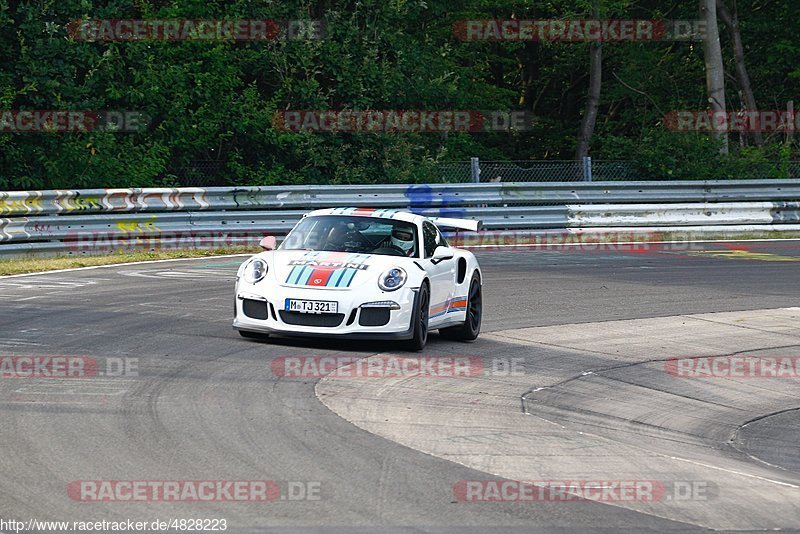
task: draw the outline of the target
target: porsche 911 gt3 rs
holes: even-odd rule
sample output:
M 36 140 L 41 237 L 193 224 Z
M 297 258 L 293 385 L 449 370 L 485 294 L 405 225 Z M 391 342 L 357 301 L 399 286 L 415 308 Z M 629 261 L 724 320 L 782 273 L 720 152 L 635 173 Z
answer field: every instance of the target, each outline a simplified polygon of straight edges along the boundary
M 265 337 L 271 334 L 341 338 L 404 340 L 411 350 L 421 350 L 426 344 L 429 331 L 435 330 L 448 339 L 474 341 L 479 335 L 482 317 L 482 277 L 479 265 L 471 252 L 449 246 L 439 227 L 478 231 L 480 222 L 472 220 L 428 218 L 401 210 L 350 208 L 331 208 L 311 212 L 305 215 L 276 250 L 274 237 L 261 240 L 265 251 L 250 258 L 237 271 L 233 327 L 244 337 Z

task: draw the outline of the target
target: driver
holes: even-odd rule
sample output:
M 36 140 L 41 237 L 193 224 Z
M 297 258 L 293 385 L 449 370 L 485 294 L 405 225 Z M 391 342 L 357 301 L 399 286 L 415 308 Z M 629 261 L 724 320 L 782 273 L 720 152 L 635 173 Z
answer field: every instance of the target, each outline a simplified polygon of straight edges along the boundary
M 330 229 L 326 243 L 325 250 L 334 251 L 346 251 L 357 250 L 362 248 L 369 247 L 369 241 L 359 232 L 355 228 L 352 222 L 339 222 Z
M 411 229 L 399 227 L 394 227 L 389 241 L 391 245 L 402 250 L 405 256 L 412 256 L 414 245 L 414 235 Z
M 339 222 L 330 229 L 328 234 L 327 245 L 331 247 L 338 248 L 343 246 L 348 237 L 349 231 L 346 224 Z

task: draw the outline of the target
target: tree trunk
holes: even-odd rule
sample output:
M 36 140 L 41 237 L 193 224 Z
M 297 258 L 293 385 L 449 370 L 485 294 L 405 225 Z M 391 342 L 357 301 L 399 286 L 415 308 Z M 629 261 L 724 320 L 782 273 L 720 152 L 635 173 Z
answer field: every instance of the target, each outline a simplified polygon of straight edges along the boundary
M 699 0 L 701 15 L 706 23 L 706 35 L 704 41 L 704 56 L 706 75 L 706 81 L 709 104 L 714 115 L 713 126 L 715 130 L 714 135 L 721 143 L 720 154 L 729 154 L 728 135 L 723 128 L 727 126 L 727 121 L 721 122 L 720 118 L 724 117 L 726 112 L 724 71 L 717 19 L 716 0 Z
M 589 91 L 584 114 L 578 135 L 577 146 L 575 154 L 575 159 L 579 161 L 588 156 L 590 143 L 595 128 L 599 107 L 602 85 L 602 45 L 600 41 L 590 43 L 590 60 Z M 599 4 L 598 0 L 594 0 L 592 7 L 592 15 L 594 19 L 599 19 Z
M 723 0 L 716 0 L 716 4 L 718 13 L 728 28 L 730 34 L 734 52 L 735 66 L 737 79 L 742 92 L 743 99 L 747 110 L 754 112 L 758 109 L 748 72 L 746 66 L 744 56 L 744 50 L 738 24 L 738 12 L 734 9 L 733 14 L 729 11 Z M 763 137 L 760 131 L 753 132 L 755 142 L 758 147 L 763 147 Z
M 602 82 L 602 45 L 598 42 L 590 44 L 590 66 L 589 91 L 584 114 L 580 128 L 575 156 L 575 160 L 581 160 L 588 155 L 590 142 L 595 128 L 598 113 L 601 94 Z
M 602 47 L 600 43 L 592 43 L 590 46 L 590 67 L 589 90 L 584 116 L 581 125 L 578 138 L 578 142 L 575 157 L 578 161 L 588 156 L 590 142 L 594 131 L 599 108 L 602 84 Z

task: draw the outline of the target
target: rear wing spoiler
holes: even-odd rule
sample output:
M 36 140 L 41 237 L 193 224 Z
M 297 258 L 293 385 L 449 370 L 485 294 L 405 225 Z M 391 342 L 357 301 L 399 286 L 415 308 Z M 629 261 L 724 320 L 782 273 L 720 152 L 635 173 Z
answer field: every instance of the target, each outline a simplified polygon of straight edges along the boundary
M 482 222 L 478 220 L 432 217 L 428 219 L 438 227 L 443 228 L 453 228 L 466 230 L 476 232 L 480 231 L 483 227 Z

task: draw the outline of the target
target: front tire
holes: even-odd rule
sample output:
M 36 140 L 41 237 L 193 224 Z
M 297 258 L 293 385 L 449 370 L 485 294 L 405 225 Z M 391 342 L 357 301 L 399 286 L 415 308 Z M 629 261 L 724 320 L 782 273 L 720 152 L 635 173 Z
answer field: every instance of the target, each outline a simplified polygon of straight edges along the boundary
M 413 337 L 408 343 L 409 350 L 416 352 L 421 351 L 425 346 L 427 342 L 428 332 L 429 310 L 430 304 L 429 290 L 427 284 L 423 284 L 420 288 L 417 298 L 417 305 L 414 311 L 414 315 L 412 319 L 413 329 Z
M 440 335 L 446 339 L 470 342 L 475 340 L 479 336 L 482 320 L 482 287 L 480 278 L 477 272 L 473 275 L 470 287 L 468 297 L 466 317 L 464 323 L 457 326 L 445 328 L 439 330 Z

